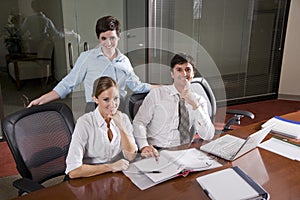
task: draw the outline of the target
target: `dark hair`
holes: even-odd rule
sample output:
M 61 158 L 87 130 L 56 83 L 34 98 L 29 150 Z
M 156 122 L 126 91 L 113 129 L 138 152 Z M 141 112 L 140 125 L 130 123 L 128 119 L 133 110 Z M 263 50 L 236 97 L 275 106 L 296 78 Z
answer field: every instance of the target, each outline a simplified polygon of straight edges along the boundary
M 99 78 L 94 81 L 93 94 L 96 98 L 104 91 L 112 87 L 118 87 L 116 82 L 110 77 L 104 76 Z
M 193 58 L 189 55 L 185 53 L 177 53 L 179 54 L 175 54 L 175 55 L 171 60 L 170 66 L 172 70 L 174 68 L 176 64 L 180 64 L 189 63 L 193 66 L 194 69 L 194 63 Z
M 98 39 L 100 35 L 103 32 L 116 30 L 117 35 L 119 38 L 121 30 L 120 27 L 120 23 L 115 17 L 111 16 L 106 16 L 97 20 L 96 27 L 96 34 Z
M 37 0 L 32 0 L 31 5 L 31 7 L 34 11 L 39 12 L 42 10 L 41 7 L 41 2 Z

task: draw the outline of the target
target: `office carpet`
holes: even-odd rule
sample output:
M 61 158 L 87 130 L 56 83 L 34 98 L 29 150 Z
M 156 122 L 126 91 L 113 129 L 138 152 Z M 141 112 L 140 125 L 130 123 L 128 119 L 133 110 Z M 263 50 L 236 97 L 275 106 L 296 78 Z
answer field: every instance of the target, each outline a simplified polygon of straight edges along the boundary
M 18 190 L 13 187 L 12 185 L 13 181 L 17 180 L 20 176 L 17 171 L 16 168 L 14 160 L 6 142 L 0 142 L 0 200 L 6 200 L 11 199 L 18 196 Z
M 14 175 L 18 174 L 18 171 L 16 169 L 15 163 L 12 155 L 10 151 L 6 142 L 0 142 L 0 178 L 3 177 Z
M 14 175 L 12 176 L 8 176 L 0 178 L 0 200 L 8 200 L 14 198 L 16 198 L 18 195 L 18 191 L 12 184 L 13 182 L 22 177 L 19 175 Z M 62 182 L 64 177 L 65 176 L 59 176 L 43 183 L 42 185 L 46 187 L 51 187 L 49 186 L 55 185 Z
M 17 189 L 13 187 L 12 183 L 20 177 L 19 175 L 14 175 L 12 176 L 8 176 L 0 178 L 0 200 L 8 200 L 14 198 L 18 196 L 18 191 Z

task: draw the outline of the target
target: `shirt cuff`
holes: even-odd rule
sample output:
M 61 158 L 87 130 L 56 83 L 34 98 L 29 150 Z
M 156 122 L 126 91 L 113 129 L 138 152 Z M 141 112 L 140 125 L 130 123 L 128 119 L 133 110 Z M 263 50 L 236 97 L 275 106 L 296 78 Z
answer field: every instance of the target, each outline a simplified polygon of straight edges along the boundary
M 75 163 L 73 164 L 67 164 L 65 172 L 65 174 L 67 174 L 71 171 L 80 167 L 82 164 L 78 163 L 77 164 Z
M 58 95 L 59 95 L 61 99 L 65 98 L 67 95 L 67 93 L 66 95 L 64 91 L 61 87 L 57 86 L 53 89 Z
M 148 144 L 147 140 L 141 139 L 140 140 L 136 139 L 137 144 L 138 144 L 139 149 L 140 151 L 143 147 L 148 146 L 150 145 Z

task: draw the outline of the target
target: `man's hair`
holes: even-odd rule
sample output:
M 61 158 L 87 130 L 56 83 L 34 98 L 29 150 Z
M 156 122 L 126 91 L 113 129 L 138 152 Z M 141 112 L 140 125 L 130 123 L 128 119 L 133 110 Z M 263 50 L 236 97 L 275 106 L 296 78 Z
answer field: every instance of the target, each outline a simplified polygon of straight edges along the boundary
M 41 7 L 42 3 L 40 1 L 36 0 L 32 0 L 31 4 L 31 8 L 36 12 L 38 12 L 42 11 L 42 5 Z
M 179 54 L 175 54 L 175 56 L 171 59 L 171 63 L 170 64 L 171 70 L 176 66 L 174 65 L 179 64 L 190 63 L 193 67 L 194 69 L 194 62 L 193 58 L 189 55 L 185 53 L 177 53 Z
M 100 35 L 103 32 L 116 30 L 117 35 L 119 38 L 121 30 L 120 27 L 120 23 L 115 17 L 111 16 L 106 16 L 97 20 L 96 27 L 96 34 L 98 39 Z
M 114 79 L 113 79 L 110 77 L 104 76 L 99 78 L 94 81 L 93 94 L 96 98 L 103 92 L 108 89 L 112 87 L 118 87 L 117 84 Z

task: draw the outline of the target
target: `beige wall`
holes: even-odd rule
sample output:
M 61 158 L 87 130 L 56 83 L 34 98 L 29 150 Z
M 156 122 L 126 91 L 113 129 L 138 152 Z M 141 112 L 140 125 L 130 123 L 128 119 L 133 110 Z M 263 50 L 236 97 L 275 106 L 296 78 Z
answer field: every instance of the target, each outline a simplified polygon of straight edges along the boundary
M 290 10 L 285 43 L 284 50 L 280 81 L 279 92 L 279 98 L 284 99 L 293 99 L 300 100 L 300 88 L 299 83 L 300 77 L 300 38 L 299 40 L 300 32 L 300 11 L 299 13 L 300 7 L 300 0 L 291 0 Z

